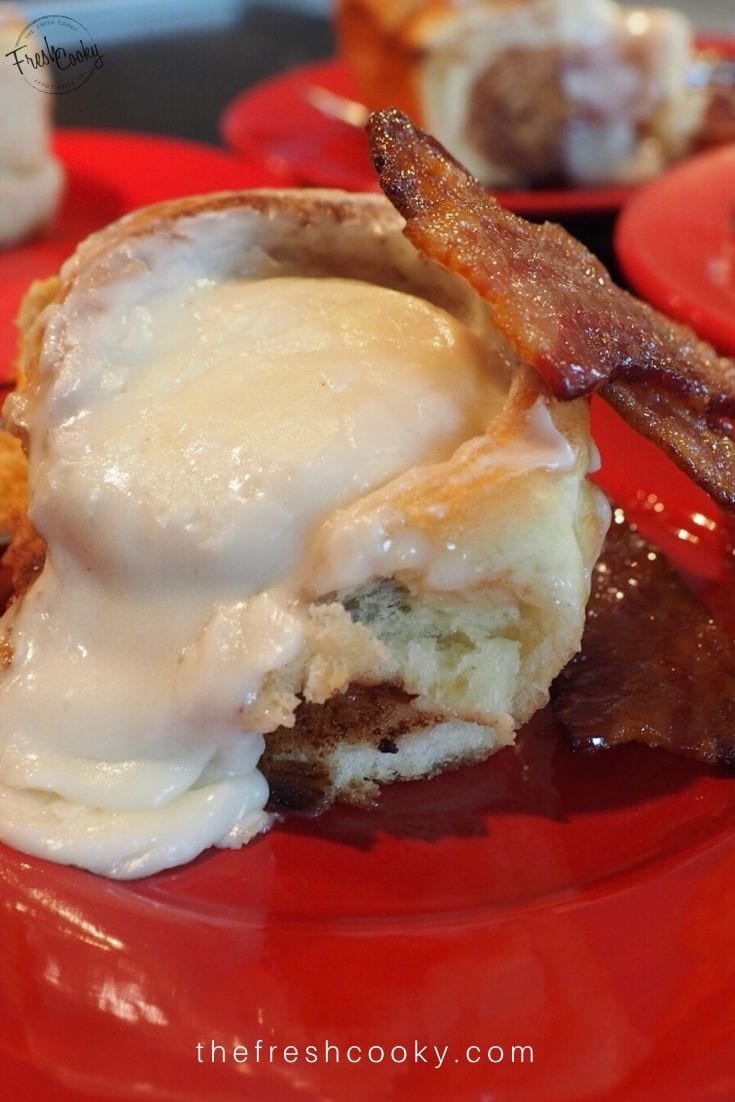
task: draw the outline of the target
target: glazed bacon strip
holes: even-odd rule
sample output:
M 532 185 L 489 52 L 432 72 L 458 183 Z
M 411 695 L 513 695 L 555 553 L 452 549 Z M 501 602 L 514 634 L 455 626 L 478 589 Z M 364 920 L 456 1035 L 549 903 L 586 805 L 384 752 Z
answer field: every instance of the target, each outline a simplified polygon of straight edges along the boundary
M 672 322 L 614 284 L 602 264 L 560 226 L 532 224 L 508 212 L 434 140 L 419 130 L 401 112 L 390 110 L 372 114 L 367 127 L 373 162 L 386 195 L 406 221 L 405 234 L 424 255 L 463 276 L 491 305 L 495 323 L 524 361 L 537 369 L 556 398 L 571 399 L 597 391 L 637 430 L 654 441 L 691 477 L 724 507 L 735 510 L 735 362 L 721 357 L 685 327 Z

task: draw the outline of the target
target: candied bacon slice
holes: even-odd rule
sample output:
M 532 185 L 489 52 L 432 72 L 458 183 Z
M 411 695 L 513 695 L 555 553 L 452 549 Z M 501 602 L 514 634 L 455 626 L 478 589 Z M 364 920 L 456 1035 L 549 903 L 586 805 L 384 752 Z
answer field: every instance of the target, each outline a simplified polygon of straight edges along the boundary
M 395 109 L 374 113 L 367 124 L 371 153 L 384 193 L 406 220 L 405 235 L 428 257 L 463 276 L 491 305 L 496 325 L 526 362 L 538 370 L 556 398 L 571 399 L 596 390 L 642 434 L 653 440 L 702 487 L 727 508 L 735 510 L 735 362 L 719 356 L 688 329 L 669 320 L 614 284 L 602 264 L 560 226 L 531 224 L 505 209 L 438 144 Z
M 552 708 L 575 749 L 603 749 L 634 740 L 710 763 L 735 767 L 735 646 L 731 632 L 712 617 L 704 604 L 687 588 L 662 555 L 617 515 L 595 570 L 582 647 L 552 685 Z

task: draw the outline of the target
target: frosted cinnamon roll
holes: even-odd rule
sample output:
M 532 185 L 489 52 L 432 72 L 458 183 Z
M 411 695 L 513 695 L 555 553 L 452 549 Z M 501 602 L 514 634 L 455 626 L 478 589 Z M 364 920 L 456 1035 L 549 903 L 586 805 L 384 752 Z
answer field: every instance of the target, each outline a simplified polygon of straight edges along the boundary
M 186 861 L 210 845 L 238 847 L 270 826 L 272 808 L 371 799 L 381 784 L 479 760 L 512 743 L 516 729 L 546 702 L 551 681 L 579 646 L 592 569 L 609 520 L 607 504 L 585 476 L 596 461 L 584 401 L 555 403 L 495 330 L 489 309 L 464 281 L 424 259 L 401 234 L 402 221 L 382 197 L 296 191 L 229 193 L 171 202 L 132 214 L 85 241 L 56 278 L 36 287 L 25 305 L 20 386 L 6 404 L 7 419 L 28 453 L 28 512 L 11 548 L 17 594 L 3 620 L 0 680 L 0 838 L 22 850 L 117 877 L 135 877 Z

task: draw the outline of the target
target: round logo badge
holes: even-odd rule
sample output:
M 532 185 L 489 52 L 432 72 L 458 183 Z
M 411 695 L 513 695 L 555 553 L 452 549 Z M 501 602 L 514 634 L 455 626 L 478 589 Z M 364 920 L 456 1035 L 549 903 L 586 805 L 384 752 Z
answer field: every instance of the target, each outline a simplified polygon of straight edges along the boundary
M 50 94 L 60 94 L 75 90 L 87 82 L 96 70 L 102 68 L 103 57 L 87 29 L 75 19 L 64 15 L 50 15 L 36 18 L 22 30 L 13 49 L 6 53 L 7 62 L 14 66 L 27 83 L 38 90 Z

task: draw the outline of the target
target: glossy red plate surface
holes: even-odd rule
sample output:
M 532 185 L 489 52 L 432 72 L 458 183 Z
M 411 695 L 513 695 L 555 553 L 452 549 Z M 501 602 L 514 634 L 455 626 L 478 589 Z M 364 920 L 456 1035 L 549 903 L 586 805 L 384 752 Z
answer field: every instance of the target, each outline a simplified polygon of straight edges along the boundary
M 51 276 L 84 236 L 138 207 L 165 199 L 214 190 L 266 185 L 275 182 L 262 165 L 256 166 L 229 153 L 202 144 L 147 135 L 111 131 L 61 130 L 56 135 L 54 148 L 66 167 L 67 181 L 62 205 L 52 225 L 16 248 L 0 250 L 0 381 L 7 378 L 16 353 L 17 339 L 14 322 L 21 298 L 32 281 Z
M 185 867 L 132 884 L 113 883 L 0 848 L 0 1060 L 8 1099 L 47 1100 L 298 1100 L 366 1099 L 471 1102 L 614 1102 L 724 1102 L 735 1097 L 735 1040 L 732 1029 L 732 993 L 735 988 L 735 778 L 662 753 L 631 746 L 592 757 L 570 754 L 543 714 L 522 734 L 517 750 L 504 751 L 483 766 L 387 790 L 375 811 L 337 809 L 316 820 L 292 818 L 239 852 L 211 852 Z M 606 459 L 603 480 L 690 573 L 698 576 L 709 599 L 733 616 L 732 547 L 724 519 L 661 457 L 601 408 L 596 409 L 596 433 Z
M 593 757 L 571 755 L 542 714 L 511 749 L 482 766 L 387 790 L 375 811 L 337 809 L 316 820 L 292 818 L 239 852 L 209 852 L 188 866 L 137 883 L 119 884 L 0 849 L 0 1096 L 25 1102 L 148 1101 L 279 1102 L 350 1100 L 453 1102 L 729 1102 L 735 1095 L 732 995 L 735 981 L 735 779 L 672 756 L 631 746 Z M 722 515 L 651 447 L 641 442 L 606 409 L 595 409 L 595 431 L 605 459 L 602 481 L 703 587 L 707 598 L 733 615 L 731 537 Z M 201 189 L 202 181 L 168 174 L 167 193 Z M 74 137 L 70 144 L 95 164 L 95 137 Z M 121 163 L 114 194 L 133 194 Z M 211 186 L 228 186 L 214 170 Z M 112 218 L 123 199 L 106 207 Z
M 230 147 L 263 162 L 270 170 L 309 185 L 339 187 L 351 190 L 376 189 L 375 176 L 368 159 L 366 140 L 362 130 L 324 112 L 310 102 L 311 91 L 316 88 L 350 100 L 356 100 L 356 92 L 350 75 L 340 60 L 330 60 L 289 70 L 248 89 L 236 97 L 224 112 L 220 122 L 222 136 Z M 609 212 L 617 209 L 638 189 L 630 184 L 601 187 L 495 191 L 503 205 L 521 214 L 558 217 Z M 700 42 L 727 54 L 735 54 L 735 40 L 709 37 Z
M 615 249 L 622 268 L 631 284 L 646 298 L 668 314 L 691 325 L 724 353 L 735 355 L 735 144 L 692 158 L 638 192 L 624 208 L 615 231 Z

